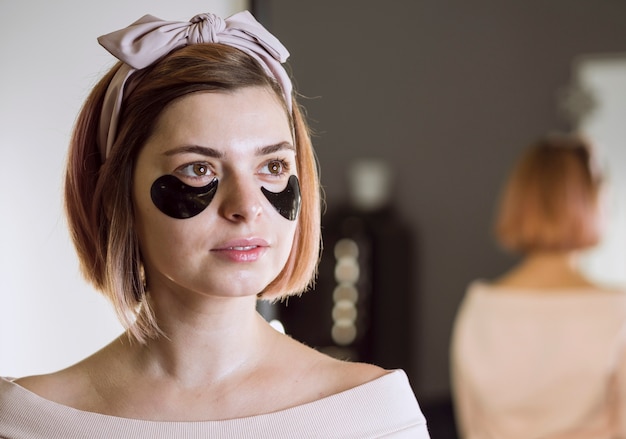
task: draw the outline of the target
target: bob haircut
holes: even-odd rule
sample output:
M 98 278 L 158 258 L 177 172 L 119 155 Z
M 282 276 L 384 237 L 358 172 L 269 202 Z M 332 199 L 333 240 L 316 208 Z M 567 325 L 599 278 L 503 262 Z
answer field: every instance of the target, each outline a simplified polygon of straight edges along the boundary
M 495 231 L 499 243 L 506 249 L 514 252 L 525 253 L 536 251 L 566 251 L 586 248 L 596 245 L 600 239 L 599 193 L 603 182 L 594 159 L 591 142 L 579 136 L 558 133 L 545 136 L 529 146 L 514 168 L 504 189 L 496 216 Z
M 317 164 L 306 119 L 294 96 L 292 115 L 288 113 L 283 93 L 277 82 L 267 74 L 258 62 L 240 50 L 222 44 L 208 43 L 187 46 L 172 52 L 151 66 L 134 73 L 127 86 L 132 91 L 124 99 L 117 136 L 109 155 L 103 164 L 97 144 L 98 125 L 106 89 L 121 63 L 113 67 L 95 86 L 78 115 L 68 154 L 65 184 L 65 207 L 71 235 L 78 254 L 83 275 L 111 301 L 121 322 L 138 341 L 144 342 L 161 334 L 150 306 L 137 235 L 134 229 L 134 217 L 131 190 L 135 164 L 138 154 L 152 132 L 158 117 L 166 106 L 177 98 L 196 92 L 229 92 L 246 87 L 257 86 L 270 88 L 282 104 L 291 125 L 296 151 L 296 165 L 301 187 L 301 208 L 291 252 L 282 272 L 257 296 L 273 301 L 305 291 L 314 281 L 320 251 L 320 188 Z

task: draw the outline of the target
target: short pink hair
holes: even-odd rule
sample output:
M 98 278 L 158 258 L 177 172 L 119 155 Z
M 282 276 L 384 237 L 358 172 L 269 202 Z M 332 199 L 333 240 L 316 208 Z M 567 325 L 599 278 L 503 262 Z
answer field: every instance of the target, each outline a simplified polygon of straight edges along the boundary
M 495 227 L 496 238 L 503 247 L 514 252 L 553 251 L 581 249 L 596 245 L 600 239 L 600 225 L 598 200 L 602 182 L 594 157 L 592 145 L 587 139 L 577 135 L 559 134 L 547 135 L 534 143 L 526 150 L 514 168 L 505 186 L 497 212 Z

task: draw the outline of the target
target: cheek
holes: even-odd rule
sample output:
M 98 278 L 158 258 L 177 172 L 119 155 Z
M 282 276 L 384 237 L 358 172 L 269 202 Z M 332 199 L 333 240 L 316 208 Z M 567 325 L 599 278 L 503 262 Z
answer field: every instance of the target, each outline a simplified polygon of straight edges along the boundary
M 193 224 L 189 224 L 189 220 L 177 220 L 163 214 L 153 206 L 148 206 L 149 208 L 138 212 L 135 228 L 142 260 L 145 265 L 147 276 L 151 274 L 153 270 L 166 274 L 168 277 L 179 269 L 179 262 L 188 260 L 186 255 L 193 250 L 195 245 Z
M 287 262 L 289 256 L 293 250 L 296 239 L 295 239 L 297 227 L 297 221 L 290 221 L 288 224 L 282 223 L 279 230 L 282 246 L 281 256 L 282 260 L 282 265 Z

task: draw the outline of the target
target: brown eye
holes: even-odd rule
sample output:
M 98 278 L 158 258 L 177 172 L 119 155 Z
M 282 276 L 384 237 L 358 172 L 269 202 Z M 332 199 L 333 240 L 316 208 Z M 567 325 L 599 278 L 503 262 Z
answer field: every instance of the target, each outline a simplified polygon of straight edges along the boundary
M 274 175 L 278 175 L 281 174 L 282 170 L 282 163 L 279 161 L 273 161 L 268 164 L 268 169 L 270 173 Z
M 206 175 L 207 171 L 207 166 L 203 164 L 194 164 L 193 167 L 193 171 L 195 175 L 201 176 Z

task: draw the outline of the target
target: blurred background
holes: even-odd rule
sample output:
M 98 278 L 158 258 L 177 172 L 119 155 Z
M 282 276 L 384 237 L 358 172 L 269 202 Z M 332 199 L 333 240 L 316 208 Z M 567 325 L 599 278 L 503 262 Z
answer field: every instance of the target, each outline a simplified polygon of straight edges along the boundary
M 547 131 L 578 129 L 588 134 L 598 145 L 601 164 L 609 171 L 608 239 L 585 258 L 586 270 L 601 282 L 626 286 L 626 25 L 626 1 L 557 0 L 538 2 L 395 0 L 387 2 L 355 0 L 151 1 L 87 3 L 74 0 L 50 3 L 30 0 L 0 3 L 0 48 L 3 60 L 0 87 L 0 152 L 4 168 L 0 176 L 0 375 L 37 373 L 66 366 L 106 343 L 120 330 L 109 305 L 81 281 L 61 211 L 61 172 L 72 122 L 87 92 L 113 60 L 96 42 L 96 36 L 127 25 L 146 12 L 170 19 L 187 19 L 199 12 L 210 11 L 225 15 L 249 8 L 292 52 L 289 64 L 312 125 L 326 199 L 324 222 L 325 249 L 316 290 L 265 310 L 267 314 L 280 319 L 289 334 L 334 355 L 405 368 L 429 420 L 433 437 L 453 437 L 449 407 L 448 347 L 451 328 L 458 305 L 470 281 L 499 275 L 516 261 L 496 247 L 490 229 L 497 193 L 514 160 L 528 143 Z
M 352 166 L 364 160 L 385 163 L 391 181 L 388 197 L 394 213 L 375 225 L 396 231 L 391 238 L 381 229 L 369 231 L 369 242 L 379 246 L 378 263 L 388 260 L 386 277 L 364 257 L 360 276 L 371 281 L 359 289 L 376 300 L 356 323 L 363 339 L 354 339 L 355 355 L 391 367 L 398 365 L 406 367 L 435 437 L 454 437 L 450 426 L 448 352 L 452 322 L 467 284 L 475 278 L 492 278 L 507 269 L 516 261 L 497 247 L 491 233 L 492 214 L 499 191 L 512 163 L 531 140 L 548 131 L 578 129 L 588 134 L 598 145 L 600 160 L 609 175 L 608 232 L 604 244 L 585 257 L 587 271 L 601 282 L 626 285 L 626 28 L 621 17 L 626 16 L 626 2 L 609 1 L 561 0 L 538 2 L 483 0 L 478 2 L 419 0 L 382 2 L 357 0 L 301 2 L 282 0 L 258 0 L 252 3 L 258 16 L 293 52 L 290 64 L 313 126 L 328 207 L 325 217 L 325 251 L 317 289 L 284 307 L 287 330 L 317 346 L 340 346 L 343 340 L 333 340 L 334 289 L 341 283 L 327 265 L 340 265 L 333 248 L 340 227 L 347 238 L 355 235 L 355 215 L 363 223 L 373 223 L 377 214 L 366 207 L 357 215 L 344 209 L 355 204 Z M 382 301 L 387 317 L 379 316 Z M 328 318 L 314 324 L 320 313 Z M 371 346 L 387 346 L 373 353 Z M 401 356 L 409 346 L 410 357 Z

